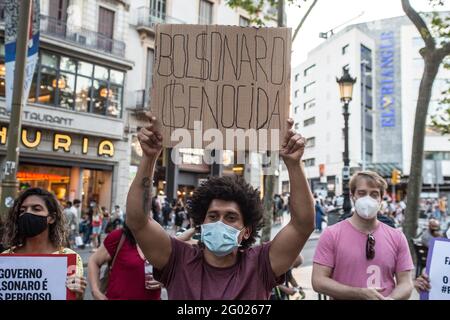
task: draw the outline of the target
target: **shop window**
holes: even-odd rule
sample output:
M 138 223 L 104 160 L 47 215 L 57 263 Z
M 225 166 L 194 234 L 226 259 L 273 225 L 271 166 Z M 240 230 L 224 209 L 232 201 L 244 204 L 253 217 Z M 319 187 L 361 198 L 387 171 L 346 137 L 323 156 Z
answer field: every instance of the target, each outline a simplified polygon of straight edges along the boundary
M 58 65 L 58 59 L 57 55 L 43 52 L 41 55 L 41 64 L 42 66 L 46 66 L 51 68 L 56 69 Z
M 85 112 L 89 111 L 90 102 L 91 100 L 91 95 L 92 79 L 86 77 L 78 76 L 77 80 L 75 96 L 75 110 L 79 112 Z
M 97 66 L 95 66 L 94 76 L 96 79 L 107 80 L 109 76 L 108 69 L 103 67 Z
M 86 62 L 44 51 L 40 51 L 40 55 L 31 84 L 28 102 L 44 104 L 82 112 L 91 112 L 112 117 L 122 117 L 124 72 L 96 65 Z M 4 54 L 4 44 L 0 44 L 0 96 L 5 97 L 5 76 L 6 72 Z
M 61 57 L 60 64 L 60 70 L 66 71 L 74 73 L 76 72 L 77 64 L 76 60 L 66 57 Z
M 74 101 L 75 79 L 75 75 L 68 73 L 61 72 L 58 81 L 59 96 L 58 97 L 59 101 L 58 102 L 59 106 L 66 109 L 74 109 Z
M 102 81 L 95 80 L 94 82 L 93 91 L 93 105 L 92 112 L 98 114 L 104 115 L 106 111 L 108 98 L 112 95 L 109 89 L 108 90 L 108 85 L 106 82 Z
M 121 111 L 122 91 L 122 87 L 111 84 L 109 91 L 109 101 L 106 114 L 109 116 L 118 117 L 120 116 Z
M 54 105 L 55 101 L 56 93 L 56 88 L 64 86 L 63 80 L 60 80 L 58 84 L 57 79 L 57 71 L 44 65 L 42 65 L 40 69 L 40 80 L 39 87 L 38 102 L 43 104 Z
M 78 64 L 78 74 L 83 75 L 88 77 L 92 77 L 93 73 L 93 65 L 90 63 L 79 61 Z
M 124 72 L 93 64 L 68 57 L 42 51 L 40 56 L 31 87 L 28 101 L 38 103 L 50 105 L 66 109 L 74 110 L 80 112 L 89 112 L 112 117 L 122 117 L 122 112 L 123 94 Z M 0 83 L 2 82 L 1 75 L 2 58 L 0 55 Z M 2 92 L 4 97 L 4 87 Z

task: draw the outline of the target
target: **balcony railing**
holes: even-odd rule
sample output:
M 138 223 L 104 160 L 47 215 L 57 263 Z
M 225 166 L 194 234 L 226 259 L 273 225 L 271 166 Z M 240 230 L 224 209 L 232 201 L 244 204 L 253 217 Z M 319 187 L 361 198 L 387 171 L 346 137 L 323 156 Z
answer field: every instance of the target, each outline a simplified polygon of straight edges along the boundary
M 147 27 L 153 29 L 155 28 L 156 24 L 162 23 L 169 24 L 185 24 L 185 22 L 181 20 L 171 17 L 160 11 L 152 10 L 148 7 L 141 7 L 137 9 L 137 27 Z
M 118 40 L 109 38 L 97 32 L 80 27 L 69 25 L 65 22 L 45 15 L 41 15 L 40 29 L 42 33 L 53 38 L 57 38 L 63 40 L 76 44 L 81 47 L 91 49 L 121 57 L 125 57 L 125 42 Z
M 150 110 L 150 97 L 149 90 L 142 89 L 142 90 L 129 91 L 127 95 L 128 99 L 127 104 L 129 110 L 132 110 L 139 113 L 142 113 Z

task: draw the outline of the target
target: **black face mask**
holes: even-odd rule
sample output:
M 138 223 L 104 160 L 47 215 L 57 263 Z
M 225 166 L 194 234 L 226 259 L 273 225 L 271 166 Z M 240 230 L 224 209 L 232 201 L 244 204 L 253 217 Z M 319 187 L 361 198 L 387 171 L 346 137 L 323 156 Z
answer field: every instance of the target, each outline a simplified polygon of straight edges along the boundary
M 47 216 L 39 216 L 28 212 L 21 215 L 18 219 L 18 231 L 20 235 L 26 238 L 30 238 L 35 236 L 43 232 L 48 226 L 47 220 Z

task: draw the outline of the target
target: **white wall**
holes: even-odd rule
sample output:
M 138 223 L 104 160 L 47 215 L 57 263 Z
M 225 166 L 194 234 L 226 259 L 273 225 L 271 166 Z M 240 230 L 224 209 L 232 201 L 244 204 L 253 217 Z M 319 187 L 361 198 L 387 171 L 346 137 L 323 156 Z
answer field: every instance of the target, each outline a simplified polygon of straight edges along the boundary
M 342 155 L 344 148 L 344 141 L 342 131 L 344 123 L 338 85 L 335 78 L 342 76 L 342 67 L 348 64 L 351 76 L 358 78 L 354 86 L 353 99 L 349 105 L 349 146 L 351 166 L 357 166 L 361 159 L 361 104 L 360 89 L 361 85 L 360 62 L 360 48 L 362 44 L 374 51 L 374 41 L 358 29 L 354 28 L 344 33 L 336 35 L 309 53 L 307 61 L 292 70 L 292 99 L 291 112 L 296 123 L 300 123 L 298 131 L 306 138 L 315 137 L 315 147 L 305 149 L 304 159 L 315 158 L 315 166 L 306 168 L 307 178 L 319 178 L 319 164 L 325 164 L 325 176 L 336 176 L 340 177 L 343 165 Z M 313 98 L 316 100 L 316 106 L 310 109 L 303 110 L 304 103 Z M 312 81 L 316 81 L 314 90 L 305 94 L 303 90 L 304 86 Z M 312 117 L 316 117 L 316 124 L 303 127 L 304 120 Z M 304 77 L 304 70 L 314 64 L 317 66 Z M 342 47 L 349 44 L 347 54 L 342 55 Z M 299 82 L 294 82 L 295 74 L 299 74 Z M 293 114 L 295 106 L 300 106 L 297 114 Z M 295 90 L 299 90 L 299 98 L 294 97 Z M 285 180 L 286 176 L 283 172 L 279 180 Z
M 199 0 L 169 0 L 167 4 L 167 14 L 172 17 L 179 19 L 189 24 L 198 24 L 199 6 Z

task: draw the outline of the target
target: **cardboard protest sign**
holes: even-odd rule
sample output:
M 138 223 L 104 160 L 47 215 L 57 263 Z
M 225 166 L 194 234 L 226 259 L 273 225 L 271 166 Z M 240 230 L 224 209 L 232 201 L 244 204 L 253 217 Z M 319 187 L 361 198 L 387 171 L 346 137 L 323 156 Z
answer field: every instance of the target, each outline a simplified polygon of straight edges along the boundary
M 429 292 L 425 292 L 420 295 L 421 300 L 450 300 L 450 239 L 440 238 L 434 238 L 430 241 L 428 255 L 427 254 L 426 272 L 430 279 L 431 289 Z
M 34 255 L 12 254 L 0 255 L 0 300 L 75 300 L 75 294 L 67 289 L 66 284 L 66 278 L 76 272 L 76 254 L 66 254 Z
M 172 147 L 241 150 L 277 150 L 286 126 L 286 120 L 289 116 L 291 35 L 290 28 L 262 28 L 208 25 L 180 25 L 160 24 L 156 29 L 155 59 L 151 103 L 151 112 L 161 121 L 164 147 Z M 246 143 L 244 147 L 236 146 L 234 135 L 238 138 L 248 137 L 251 143 Z M 221 137 L 216 136 L 221 132 Z

